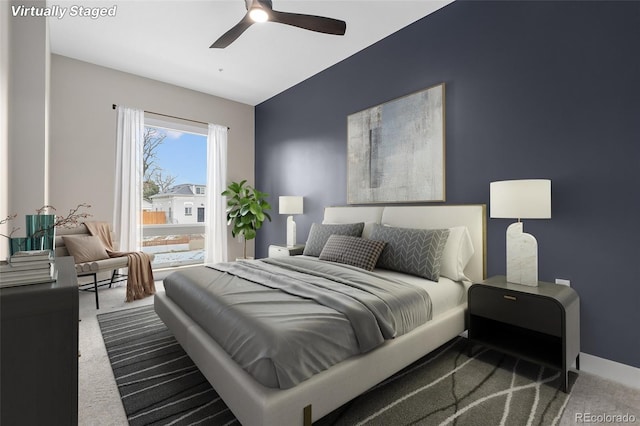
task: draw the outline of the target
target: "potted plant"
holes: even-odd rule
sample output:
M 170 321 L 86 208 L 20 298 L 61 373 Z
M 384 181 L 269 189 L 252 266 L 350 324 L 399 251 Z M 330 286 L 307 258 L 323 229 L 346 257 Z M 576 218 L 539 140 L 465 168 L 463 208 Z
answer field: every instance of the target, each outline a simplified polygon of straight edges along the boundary
M 231 182 L 226 189 L 221 195 L 227 197 L 227 201 L 226 216 L 228 221 L 228 225 L 232 226 L 232 235 L 234 238 L 239 236 L 243 237 L 244 241 L 243 258 L 247 259 L 247 241 L 255 238 L 257 234 L 257 230 L 261 228 L 263 223 L 266 219 L 272 221 L 267 211 L 271 209 L 270 205 L 266 200 L 269 194 L 261 192 L 254 188 L 246 184 L 246 179 L 239 182 Z

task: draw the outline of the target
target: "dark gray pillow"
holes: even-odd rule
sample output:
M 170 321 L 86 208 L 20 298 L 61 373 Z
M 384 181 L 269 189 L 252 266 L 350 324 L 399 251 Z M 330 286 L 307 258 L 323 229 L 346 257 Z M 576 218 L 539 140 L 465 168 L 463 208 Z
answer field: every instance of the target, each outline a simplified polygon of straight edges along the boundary
M 378 259 L 386 243 L 383 241 L 379 241 L 356 237 L 341 235 L 331 235 L 328 239 L 318 259 L 355 266 L 368 271 L 372 271 L 375 267 Z
M 318 257 L 321 253 L 324 246 L 328 239 L 331 235 L 345 235 L 357 237 L 361 236 L 364 226 L 364 222 L 359 223 L 345 224 L 321 224 L 313 223 L 310 230 L 309 235 L 303 253 L 305 255 Z
M 440 264 L 442 255 L 449 233 L 449 229 L 439 229 L 429 230 L 391 227 L 374 224 L 370 239 L 388 242 L 378 260 L 377 267 L 401 272 L 425 278 L 437 282 L 440 275 Z

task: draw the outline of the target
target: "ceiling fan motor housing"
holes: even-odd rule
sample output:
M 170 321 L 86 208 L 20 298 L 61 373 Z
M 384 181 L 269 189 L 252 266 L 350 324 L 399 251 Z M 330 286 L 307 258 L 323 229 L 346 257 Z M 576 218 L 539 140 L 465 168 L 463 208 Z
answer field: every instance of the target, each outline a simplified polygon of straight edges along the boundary
M 225 48 L 234 41 L 247 29 L 255 22 L 259 22 L 270 21 L 276 23 L 288 25 L 320 33 L 339 35 L 344 35 L 346 30 L 346 23 L 341 20 L 319 16 L 277 11 L 272 10 L 272 0 L 245 0 L 245 4 L 247 12 L 242 20 L 216 40 L 210 47 L 213 48 Z M 251 12 L 259 12 L 257 15 Z
M 272 1 L 270 0 L 245 0 L 245 5 L 247 10 L 249 10 L 253 7 L 259 7 L 263 9 L 267 9 L 271 10 L 272 8 Z

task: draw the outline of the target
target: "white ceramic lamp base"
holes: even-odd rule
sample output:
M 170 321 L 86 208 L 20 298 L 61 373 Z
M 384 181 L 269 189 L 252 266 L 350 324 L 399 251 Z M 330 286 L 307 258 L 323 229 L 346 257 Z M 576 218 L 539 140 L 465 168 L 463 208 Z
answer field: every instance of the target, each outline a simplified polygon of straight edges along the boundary
M 538 249 L 536 239 L 531 235 L 523 232 L 523 226 L 522 222 L 517 222 L 512 224 L 507 228 L 506 235 L 506 248 L 507 260 L 506 269 L 508 282 L 531 286 L 538 286 Z
M 296 224 L 293 219 L 293 216 L 288 216 L 287 221 L 287 245 L 288 247 L 292 247 L 296 245 Z

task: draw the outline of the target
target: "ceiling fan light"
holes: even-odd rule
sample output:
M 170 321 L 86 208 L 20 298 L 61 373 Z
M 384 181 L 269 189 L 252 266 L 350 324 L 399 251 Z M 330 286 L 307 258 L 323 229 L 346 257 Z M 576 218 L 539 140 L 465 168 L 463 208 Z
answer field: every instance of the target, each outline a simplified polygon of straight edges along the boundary
M 269 17 L 266 11 L 259 7 L 254 7 L 250 10 L 249 15 L 250 17 L 253 21 L 258 23 L 267 21 Z

